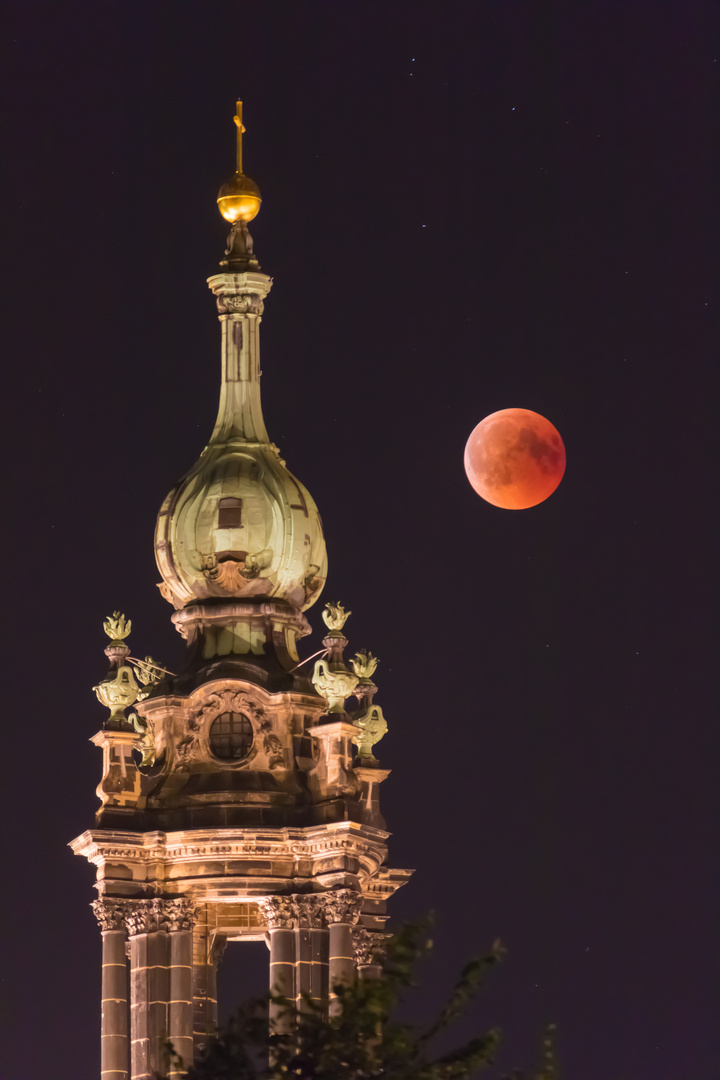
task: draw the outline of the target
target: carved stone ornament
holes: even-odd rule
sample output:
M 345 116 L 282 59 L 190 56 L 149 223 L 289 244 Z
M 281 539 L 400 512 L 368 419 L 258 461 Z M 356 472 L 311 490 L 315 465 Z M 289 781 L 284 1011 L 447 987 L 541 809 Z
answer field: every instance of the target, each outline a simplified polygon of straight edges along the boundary
M 326 917 L 328 924 L 339 923 L 346 923 L 353 924 L 357 923 L 362 905 L 362 896 L 358 893 L 348 889 L 340 889 L 324 895 Z
M 281 767 L 285 764 L 282 744 L 278 736 L 273 733 L 269 733 L 265 735 L 263 742 L 263 747 L 267 756 L 269 769 L 272 770 Z
M 293 896 L 272 896 L 258 899 L 257 904 L 269 930 L 283 929 L 287 930 L 295 928 L 296 911 Z
M 264 709 L 255 703 L 249 695 L 243 691 L 235 691 L 228 689 L 210 694 L 193 715 L 187 719 L 186 732 L 177 745 L 177 756 L 183 762 L 200 754 L 200 737 L 203 731 L 208 732 L 211 724 L 221 713 L 234 712 L 245 714 L 250 719 L 254 729 L 265 733 L 266 740 L 272 728 L 271 721 L 266 717 Z M 257 747 L 253 744 L 247 755 L 242 759 L 242 763 L 249 763 L 258 753 Z
M 292 895 L 267 897 L 258 900 L 258 905 L 270 930 L 281 929 L 317 929 L 325 926 L 325 896 L 317 894 L 296 894 Z
M 146 900 L 132 900 L 123 902 L 127 905 L 125 918 L 128 932 L 131 937 L 138 934 L 162 932 L 166 933 L 192 929 L 195 916 L 195 906 L 188 898 L 170 899 L 157 898 Z
M 102 932 L 115 931 L 125 931 L 125 907 L 126 901 L 103 898 L 93 901 L 91 905 Z
M 249 582 L 260 576 L 261 572 L 271 565 L 273 556 L 273 549 L 267 548 L 255 554 L 248 554 L 242 558 L 228 556 L 219 561 L 215 554 L 201 556 L 202 571 L 207 580 L 213 582 L 229 593 L 240 593 L 245 590 Z
M 361 927 L 356 927 L 353 931 L 353 944 L 357 966 L 382 965 L 386 957 L 387 951 L 386 941 L 388 936 L 380 932 L 370 931 Z
M 128 717 L 139 737 L 134 747 L 142 754 L 140 767 L 151 767 L 156 761 L 155 730 L 154 722 L 149 718 L 143 718 L 136 711 L 132 711 Z
M 169 932 L 191 931 L 197 917 L 197 909 L 195 903 L 190 899 L 185 897 L 165 901 L 166 915 L 169 925 Z
M 301 928 L 320 928 L 325 926 L 325 908 L 324 897 L 317 895 L 296 895 L 295 900 L 297 926 Z
M 218 312 L 221 314 L 251 314 L 261 316 L 264 310 L 264 303 L 261 297 L 255 294 L 221 294 L 216 297 Z

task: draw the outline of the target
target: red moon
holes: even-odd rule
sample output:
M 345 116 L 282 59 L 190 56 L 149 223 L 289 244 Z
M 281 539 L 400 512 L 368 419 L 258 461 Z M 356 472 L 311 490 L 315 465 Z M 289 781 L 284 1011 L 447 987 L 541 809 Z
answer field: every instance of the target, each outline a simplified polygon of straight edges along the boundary
M 481 497 L 492 505 L 507 509 L 525 509 L 543 502 L 556 490 L 564 474 L 566 462 L 565 448 L 557 429 L 540 414 L 524 409 L 505 409 L 489 415 L 474 428 L 467 442 L 464 457 L 465 470 L 470 484 Z

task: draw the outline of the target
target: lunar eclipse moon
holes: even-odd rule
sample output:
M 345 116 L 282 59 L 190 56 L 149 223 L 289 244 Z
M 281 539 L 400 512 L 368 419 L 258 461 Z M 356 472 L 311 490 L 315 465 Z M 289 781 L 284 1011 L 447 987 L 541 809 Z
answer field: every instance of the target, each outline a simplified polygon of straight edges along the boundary
M 474 490 L 488 503 L 504 509 L 526 509 L 543 502 L 556 490 L 564 474 L 566 461 L 564 444 L 557 430 L 546 418 L 530 410 L 511 408 L 490 414 L 474 428 L 465 446 L 464 463 L 467 477 Z

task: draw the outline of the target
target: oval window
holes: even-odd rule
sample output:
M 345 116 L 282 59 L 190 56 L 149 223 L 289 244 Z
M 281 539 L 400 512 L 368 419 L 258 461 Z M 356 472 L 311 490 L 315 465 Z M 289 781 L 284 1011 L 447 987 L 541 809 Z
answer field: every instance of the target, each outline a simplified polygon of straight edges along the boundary
M 217 757 L 224 760 L 238 760 L 248 755 L 254 739 L 254 734 L 251 722 L 244 714 L 232 712 L 226 712 L 219 715 L 211 725 L 209 733 L 209 742 L 212 753 Z

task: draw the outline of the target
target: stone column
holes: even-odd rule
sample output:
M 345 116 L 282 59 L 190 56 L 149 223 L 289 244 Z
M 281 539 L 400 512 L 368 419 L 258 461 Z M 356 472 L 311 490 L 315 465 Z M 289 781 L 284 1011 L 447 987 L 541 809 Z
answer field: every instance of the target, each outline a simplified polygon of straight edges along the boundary
M 331 1014 L 338 1010 L 337 996 L 334 989 L 340 983 L 350 981 L 355 975 L 355 955 L 352 934 L 352 928 L 357 922 L 362 904 L 362 895 L 348 889 L 341 889 L 325 895 L 326 916 L 329 927 L 329 1007 Z
M 353 941 L 356 964 L 359 976 L 363 979 L 379 978 L 382 974 L 385 955 L 385 941 L 386 935 L 381 932 L 369 930 L 363 927 L 356 927 L 353 931 Z
M 95 901 L 91 905 L 100 925 L 102 933 L 101 1050 L 101 1080 L 129 1080 L 128 1003 L 127 960 L 125 950 L 126 933 L 125 922 L 125 909 L 123 901 L 102 898 Z
M 295 945 L 296 905 L 292 896 L 272 896 L 259 899 L 258 906 L 268 926 L 270 954 L 270 989 L 274 994 L 281 995 L 291 1002 L 295 1001 Z M 270 1023 L 273 1030 L 279 1032 L 291 1030 L 293 1017 L 281 1006 L 271 1003 L 270 1008 Z
M 294 896 L 296 916 L 295 935 L 295 1003 L 298 1010 L 306 1009 L 308 997 L 317 1005 L 327 1006 L 328 992 L 328 933 L 325 921 L 325 902 L 322 896 L 314 894 Z
M 185 1068 L 172 1065 L 168 1073 L 169 1078 L 182 1076 L 193 1060 L 193 990 L 192 986 L 193 964 L 193 936 L 192 932 L 196 906 L 187 897 L 166 901 L 166 912 L 169 924 L 169 972 L 168 1037 Z
M 164 899 L 128 901 L 126 909 L 126 920 L 130 937 L 130 1004 L 131 1036 L 131 1080 L 153 1080 L 156 1073 L 163 1073 L 165 1062 L 164 1044 L 168 1034 L 168 1010 L 169 924 Z

